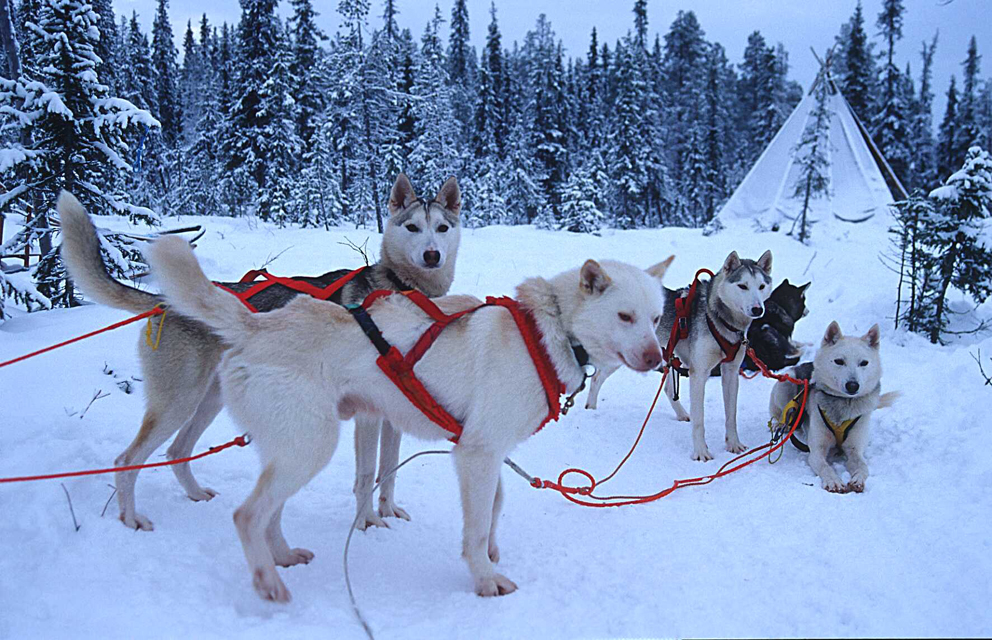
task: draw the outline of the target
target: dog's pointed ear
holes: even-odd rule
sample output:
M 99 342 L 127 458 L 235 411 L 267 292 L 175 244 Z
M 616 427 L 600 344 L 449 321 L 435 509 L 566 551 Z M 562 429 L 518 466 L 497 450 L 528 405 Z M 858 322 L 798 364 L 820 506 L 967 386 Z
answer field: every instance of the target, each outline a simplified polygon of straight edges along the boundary
M 862 338 L 871 348 L 877 350 L 880 344 L 880 331 L 879 326 L 876 322 Z
M 759 268 L 767 274 L 771 274 L 772 268 L 772 254 L 770 250 L 766 250 L 759 258 L 756 263 Z
M 728 256 L 725 261 L 723 266 L 723 270 L 728 274 L 732 273 L 735 270 L 740 267 L 742 263 L 740 258 L 736 251 L 732 251 Z
M 445 208 L 456 215 L 460 215 L 461 205 L 461 199 L 460 190 L 456 178 L 452 176 L 447 179 L 438 192 L 434 200 Z
M 822 346 L 829 346 L 835 344 L 843 337 L 840 326 L 836 321 L 832 321 L 827 329 L 823 339 Z
M 585 293 L 592 295 L 599 294 L 606 290 L 611 284 L 611 279 L 601 265 L 594 260 L 590 259 L 585 262 L 580 271 L 580 289 Z
M 790 284 L 788 278 L 787 278 L 783 280 L 782 285 L 787 286 Z
M 397 177 L 395 182 L 392 188 L 388 204 L 388 209 L 391 215 L 395 215 L 402 211 L 417 199 L 414 189 L 409 179 L 404 173 L 400 173 Z
M 799 286 L 799 292 L 804 295 L 806 291 L 811 284 L 811 282 L 807 282 L 806 284 Z
M 676 256 L 672 255 L 663 261 L 646 269 L 646 272 L 651 276 L 661 281 L 662 281 L 665 274 Z

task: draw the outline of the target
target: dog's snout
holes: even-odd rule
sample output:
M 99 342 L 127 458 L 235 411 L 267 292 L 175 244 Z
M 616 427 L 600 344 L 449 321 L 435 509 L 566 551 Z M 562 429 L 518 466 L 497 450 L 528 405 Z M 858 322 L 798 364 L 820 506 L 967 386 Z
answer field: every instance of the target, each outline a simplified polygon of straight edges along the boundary
M 435 250 L 426 250 L 423 255 L 424 263 L 430 267 L 434 267 L 438 265 L 440 261 L 441 255 L 439 251 Z
M 653 347 L 646 350 L 642 355 L 643 362 L 646 369 L 656 369 L 661 363 L 661 355 L 660 351 L 657 347 Z
M 754 318 L 760 318 L 763 314 L 763 308 L 760 306 L 755 306 L 751 308 L 751 316 Z
M 852 395 L 857 393 L 860 387 L 859 383 L 855 381 L 849 381 L 845 384 L 845 388 L 848 393 Z

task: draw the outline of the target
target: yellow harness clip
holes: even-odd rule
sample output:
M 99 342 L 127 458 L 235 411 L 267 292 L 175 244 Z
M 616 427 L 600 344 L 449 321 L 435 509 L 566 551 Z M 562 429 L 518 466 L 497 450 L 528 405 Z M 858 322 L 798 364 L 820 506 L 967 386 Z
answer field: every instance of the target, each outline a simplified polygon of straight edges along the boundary
M 159 324 L 154 341 L 152 339 L 152 316 L 148 317 L 145 335 L 146 343 L 153 351 L 158 349 L 161 338 L 165 320 L 166 310 L 161 303 L 152 308 L 155 309 L 162 309 L 160 316 Z

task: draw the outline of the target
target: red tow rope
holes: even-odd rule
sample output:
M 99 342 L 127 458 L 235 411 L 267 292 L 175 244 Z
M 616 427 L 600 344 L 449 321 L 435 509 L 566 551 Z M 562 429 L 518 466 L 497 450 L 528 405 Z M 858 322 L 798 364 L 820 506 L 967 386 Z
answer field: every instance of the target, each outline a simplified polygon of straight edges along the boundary
M 111 473 L 175 465 L 194 461 L 220 452 L 234 446 L 244 447 L 250 443 L 250 437 L 246 434 L 236 437 L 227 443 L 210 448 L 206 451 L 189 457 L 160 462 L 92 470 L 75 471 L 44 475 L 0 478 L 0 484 L 83 476 Z

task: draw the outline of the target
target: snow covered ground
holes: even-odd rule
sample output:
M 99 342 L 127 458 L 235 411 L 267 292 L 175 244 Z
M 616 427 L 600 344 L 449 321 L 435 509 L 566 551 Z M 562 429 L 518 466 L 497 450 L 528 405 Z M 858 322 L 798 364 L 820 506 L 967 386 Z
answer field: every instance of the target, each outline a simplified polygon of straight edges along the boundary
M 708 486 L 683 490 L 655 504 L 619 509 L 582 509 L 549 491 L 535 491 L 506 470 L 507 501 L 500 527 L 501 571 L 517 582 L 520 591 L 499 599 L 477 598 L 460 554 L 461 515 L 453 470 L 448 458 L 418 459 L 399 474 L 397 497 L 414 519 L 356 535 L 350 555 L 355 594 L 378 637 L 549 638 L 640 636 L 885 636 L 990 635 L 992 472 L 991 388 L 984 387 L 969 352 L 992 354 L 992 338 L 941 348 L 890 328 L 895 279 L 876 259 L 885 237 L 817 227 L 811 248 L 777 234 L 723 233 L 704 238 L 699 231 L 672 229 L 607 233 L 598 237 L 499 227 L 465 231 L 454 292 L 508 295 L 524 276 L 553 274 L 591 257 L 612 257 L 647 266 L 676 253 L 667 284 L 685 285 L 698 267 L 717 268 L 731 248 L 750 258 L 771 247 L 776 281 L 813 282 L 808 294 L 809 316 L 798 324 L 796 339 L 817 344 L 829 320 L 838 319 L 845 332 L 862 334 L 876 321 L 883 327 L 884 389 L 905 392 L 898 406 L 876 414 L 868 454 L 871 473 L 865 494 L 833 495 L 822 490 L 802 456 L 790 446 L 775 466 L 762 462 Z M 256 598 L 230 516 L 256 479 L 257 463 L 252 451 L 238 448 L 193 464 L 198 479 L 221 494 L 210 503 L 189 502 L 168 468 L 141 472 L 137 507 L 157 525 L 153 533 L 128 531 L 119 523 L 114 502 L 100 515 L 111 493 L 112 475 L 65 480 L 80 527 L 75 531 L 62 487 L 55 481 L 0 486 L 0 638 L 229 638 L 363 637 L 348 604 L 342 573 L 342 547 L 354 514 L 352 437 L 347 427 L 337 455 L 328 468 L 285 507 L 284 526 L 289 542 L 316 551 L 312 564 L 280 571 L 295 599 L 283 607 Z M 108 466 L 134 435 L 142 412 L 141 383 L 128 395 L 117 384 L 140 375 L 135 350 L 138 328 L 128 327 L 0 371 L 0 477 Z M 659 378 L 621 371 L 604 386 L 598 412 L 577 410 L 523 444 L 513 458 L 531 473 L 552 479 L 565 467 L 579 465 L 601 476 L 613 468 L 632 442 Z M 378 236 L 355 230 L 281 230 L 238 219 L 186 219 L 208 226 L 197 252 L 212 277 L 229 280 L 283 252 L 268 268 L 278 274 L 312 273 L 360 263 L 360 257 L 339 242 Z M 679 479 L 714 471 L 724 461 L 721 395 L 714 379 L 707 394 L 708 440 L 717 461 L 691 462 L 689 426 L 676 421 L 663 400 L 634 458 L 612 484 L 611 492 L 653 492 Z M 127 314 L 98 306 L 18 316 L 0 326 L 0 361 L 110 323 Z M 739 418 L 741 437 L 749 446 L 765 442 L 769 380 L 742 381 Z M 223 413 L 203 437 L 197 450 L 229 440 L 238 430 Z M 403 455 L 438 445 L 406 438 Z M 122 228 L 121 219 L 101 219 L 99 224 Z M 85 409 L 98 390 L 108 395 Z M 978 313 L 992 316 L 988 303 Z

